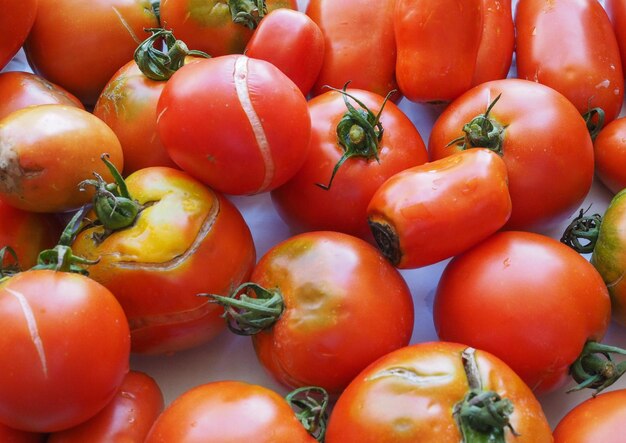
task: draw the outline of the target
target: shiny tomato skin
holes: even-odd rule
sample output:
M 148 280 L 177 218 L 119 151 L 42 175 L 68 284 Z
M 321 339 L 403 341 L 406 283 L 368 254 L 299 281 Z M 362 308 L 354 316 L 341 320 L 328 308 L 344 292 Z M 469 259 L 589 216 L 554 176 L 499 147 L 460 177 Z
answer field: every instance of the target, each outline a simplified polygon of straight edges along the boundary
M 593 145 L 584 120 L 572 104 L 562 95 L 550 88 L 540 84 L 520 79 L 506 79 L 487 82 L 471 89 L 450 104 L 438 118 L 432 128 L 428 145 L 431 160 L 442 158 L 462 148 L 458 142 L 448 147 L 449 143 L 464 135 L 463 126 L 477 116 L 486 112 L 488 106 L 501 94 L 500 98 L 490 111 L 490 117 L 504 128 L 501 146 L 503 159 L 507 167 L 512 205 L 512 213 L 505 229 L 536 230 L 542 231 L 552 228 L 577 210 L 589 191 L 593 180 L 594 168 Z
M 384 96 L 392 90 L 397 88 L 395 77 L 395 66 L 396 50 L 393 27 L 393 13 L 396 0 L 385 0 L 374 3 L 367 0 L 356 0 L 340 1 L 332 0 L 309 0 L 305 13 L 319 26 L 324 36 L 325 46 L 324 61 L 320 72 L 312 91 L 313 97 L 326 92 L 325 85 L 341 89 L 349 80 L 351 88 L 363 89 Z
M 622 72 L 626 74 L 626 3 L 620 0 L 604 0 L 604 7 L 612 23 L 615 34 L 620 51 L 620 56 L 622 64 Z
M 127 177 L 126 182 L 130 195 L 145 207 L 131 227 L 115 232 L 99 243 L 93 240 L 93 234 L 102 234 L 102 227 L 86 229 L 77 236 L 72 246 L 74 253 L 89 259 L 100 259 L 98 263 L 89 267 L 90 276 L 111 290 L 124 308 L 130 325 L 133 352 L 151 354 L 172 352 L 198 345 L 211 339 L 224 329 L 221 307 L 196 294 L 207 292 L 225 295 L 248 278 L 255 262 L 255 249 L 250 231 L 236 207 L 221 195 L 179 170 L 162 167 L 141 169 Z
M 114 398 L 97 415 L 75 427 L 51 434 L 45 442 L 50 443 L 82 443 L 86 442 L 95 443 L 126 442 L 143 442 L 147 435 L 152 425 L 164 408 L 164 401 L 162 393 L 159 387 L 151 377 L 144 373 L 136 371 L 129 371 Z
M 251 281 L 270 289 L 278 289 L 284 298 L 284 312 L 272 327 L 253 336 L 253 343 L 260 362 L 279 382 L 291 388 L 306 386 L 321 386 L 331 394 L 337 394 L 367 365 L 383 355 L 409 343 L 413 327 L 413 303 L 409 289 L 399 272 L 369 243 L 349 235 L 327 231 L 317 231 L 294 236 L 276 245 L 260 259 L 251 276 Z
M 4 375 L 0 380 L 0 421 L 11 427 L 31 432 L 52 432 L 74 426 L 92 417 L 112 399 L 129 369 L 130 336 L 124 313 L 112 294 L 104 286 L 82 275 L 50 270 L 30 270 L 14 276 L 0 283 L 0 311 L 4 332 L 0 338 L 0 369 Z
M 509 231 L 495 234 L 470 250 L 454 258 L 445 268 L 437 288 L 434 304 L 434 323 L 440 340 L 463 343 L 492 353 L 504 361 L 538 394 L 559 388 L 567 380 L 569 367 L 579 355 L 588 340 L 601 341 L 610 323 L 611 307 L 607 289 L 600 275 L 588 261 L 569 247 L 549 237 L 521 231 Z
M 515 34 L 512 10 L 511 0 L 483 0 L 483 30 L 477 57 L 472 86 L 496 79 L 503 79 L 507 77 L 511 66 L 515 43 Z
M 316 230 L 331 230 L 343 232 L 372 241 L 371 233 L 367 224 L 366 211 L 367 206 L 377 188 L 391 176 L 405 169 L 425 163 L 428 156 L 419 132 L 401 109 L 391 102 L 386 103 L 380 118 L 384 132 L 379 146 L 378 161 L 361 157 L 351 157 L 341 165 L 328 191 L 321 188 L 316 183 L 327 185 L 331 177 L 333 169 L 344 153 L 343 148 L 339 145 L 336 128 L 347 109 L 342 94 L 333 90 L 309 100 L 309 108 L 312 128 L 309 152 L 304 164 L 291 180 L 271 193 L 273 202 L 281 217 L 297 232 Z M 375 114 L 379 112 L 384 100 L 382 96 L 364 90 L 348 89 L 347 92 L 360 100 Z M 360 107 L 352 102 L 355 107 Z
M 249 57 L 265 60 L 275 65 L 294 82 L 306 97 L 318 76 L 320 70 L 322 66 L 325 48 L 324 39 L 322 32 L 315 22 L 302 12 L 282 8 L 273 11 L 263 18 L 246 47 L 245 54 Z
M 6 426 L 0 423 L 0 440 L 4 443 L 42 443 L 46 441 L 46 437 L 45 434 L 39 433 L 32 433 L 24 431 L 13 429 Z
M 304 162 L 308 149 L 311 122 L 305 97 L 290 79 L 271 63 L 237 54 L 214 58 L 183 66 L 168 81 L 160 97 L 157 110 L 159 135 L 169 154 L 178 166 L 218 191 L 238 195 L 261 193 L 278 187 L 292 177 Z
M 253 34 L 252 30 L 240 24 L 234 23 L 229 9 L 228 0 L 163 0 L 160 7 L 161 21 L 164 28 L 171 29 L 178 39 L 183 40 L 189 48 L 204 51 L 213 57 L 244 52 L 247 43 Z M 281 8 L 297 9 L 297 0 L 265 0 L 268 12 Z
M 340 396 L 331 414 L 326 436 L 326 443 L 392 443 L 427 442 L 456 443 L 462 440 L 453 416 L 453 406 L 463 399 L 469 388 L 461 357 L 464 345 L 442 342 L 428 342 L 405 347 L 383 357 L 369 366 L 357 376 Z M 552 443 L 550 429 L 540 404 L 526 385 L 506 364 L 492 354 L 478 350 L 475 354 L 484 389 L 494 391 L 513 403 L 513 412 L 509 420 L 519 436 L 514 436 L 509 430 L 505 430 L 505 442 Z
M 0 17 L 0 27 L 3 31 L 3 37 L 0 42 L 0 70 L 5 67 L 12 58 L 18 51 L 23 44 L 28 35 L 35 20 L 38 0 L 0 0 L 0 10 L 5 11 Z
M 93 178 L 92 172 L 96 172 L 109 180 L 113 180 L 110 173 L 99 157 L 104 153 L 109 153 L 111 162 L 120 170 L 123 166 L 123 158 L 120 143 L 111 129 L 99 119 L 88 112 L 73 106 L 49 104 L 25 108 L 12 113 L 0 121 L 0 137 L 4 142 L 0 146 L 0 194 L 4 201 L 20 209 L 38 212 L 61 212 L 74 209 L 88 202 L 93 194 L 92 191 L 84 192 L 79 189 L 79 184 L 82 180 Z
M 555 89 L 567 97 L 582 114 L 597 106 L 604 110 L 607 123 L 616 118 L 621 109 L 624 92 L 624 81 L 618 45 L 608 17 L 598 0 L 571 1 L 555 0 L 548 2 L 541 0 L 520 0 L 517 5 L 516 14 L 516 45 L 517 77 L 542 83 Z
M 2 97 L 0 104 L 0 120 L 12 112 L 32 105 L 49 104 L 59 104 L 78 107 L 84 109 L 82 103 L 74 96 L 59 86 L 51 83 L 39 76 L 28 72 L 14 71 L 0 73 L 0 97 Z
M 622 117 L 611 122 L 602 129 L 594 141 L 594 148 L 595 170 L 597 176 L 600 180 L 614 195 L 626 187 L 626 117 Z
M 603 393 L 586 400 L 576 406 L 563 417 L 554 430 L 554 443 L 589 443 L 593 442 L 614 443 L 619 443 L 623 441 L 624 423 L 626 419 L 626 390 L 621 389 Z
M 158 27 L 158 21 L 152 9 L 150 0 L 99 0 L 86 2 L 82 0 L 38 0 L 39 4 L 35 21 L 24 47 L 29 63 L 35 72 L 48 80 L 65 88 L 77 97 L 88 107 L 93 106 L 105 85 L 117 70 L 131 59 L 138 43 L 143 37 L 144 33 L 143 29 Z
M 511 213 L 511 202 L 508 190 L 506 166 L 498 155 L 486 149 L 477 149 L 458 152 L 451 156 L 405 170 L 393 176 L 378 188 L 367 208 L 368 220 L 381 249 L 397 268 L 415 268 L 429 265 L 459 254 L 497 231 L 506 223 Z M 388 248 L 387 242 L 390 230 L 396 247 Z
M 315 439 L 306 432 L 285 400 L 276 393 L 264 387 L 237 381 L 218 381 L 196 387 L 186 392 L 173 401 L 158 418 L 144 443 L 170 443 L 174 442 L 197 443 L 239 443 L 247 441 L 258 443 L 315 443 Z

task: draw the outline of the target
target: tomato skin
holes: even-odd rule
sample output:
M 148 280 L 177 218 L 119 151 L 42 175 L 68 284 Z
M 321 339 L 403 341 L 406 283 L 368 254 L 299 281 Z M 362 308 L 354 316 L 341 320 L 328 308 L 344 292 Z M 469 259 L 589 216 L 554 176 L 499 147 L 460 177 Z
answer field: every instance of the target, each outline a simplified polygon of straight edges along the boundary
M 384 96 L 392 90 L 397 88 L 395 73 L 396 45 L 394 40 L 393 23 L 393 13 L 396 0 L 385 0 L 374 3 L 367 0 L 354 0 L 338 2 L 334 0 L 309 0 L 305 13 L 317 24 L 324 34 L 325 47 L 324 60 L 321 70 L 312 91 L 313 97 L 327 91 L 323 88 L 327 85 L 341 89 L 349 80 L 351 88 L 364 89 Z
M 0 70 L 6 66 L 23 44 L 28 35 L 35 20 L 38 0 L 0 0 L 0 10 L 5 11 L 0 18 L 0 26 L 3 31 L 3 37 L 0 43 Z
M 130 336 L 124 314 L 119 304 L 108 290 L 96 282 L 82 275 L 46 270 L 32 270 L 18 274 L 0 283 L 0 317 L 5 329 L 0 338 L 0 369 L 4 375 L 0 380 L 0 421 L 9 426 L 31 432 L 51 432 L 77 425 L 93 416 L 111 400 L 129 369 Z
M 70 429 L 51 434 L 46 443 L 80 443 L 88 441 L 92 443 L 127 442 L 143 442 L 154 422 L 163 409 L 164 405 L 163 395 L 159 387 L 151 377 L 141 372 L 129 371 L 115 396 L 107 406 L 95 416 L 75 427 Z
M 254 348 L 261 363 L 279 382 L 291 388 L 306 386 L 321 386 L 331 394 L 338 394 L 368 364 L 385 354 L 409 343 L 413 327 L 413 304 L 410 292 L 401 275 L 373 246 L 358 238 L 330 231 L 317 231 L 294 236 L 276 245 L 260 259 L 250 279 L 264 288 L 277 288 L 283 296 L 285 308 L 282 315 L 272 327 L 253 336 Z
M 35 21 L 24 47 L 29 63 L 35 72 L 50 81 L 63 87 L 79 98 L 88 108 L 94 105 L 104 86 L 119 68 L 132 59 L 134 51 L 143 34 L 143 29 L 158 27 L 158 22 L 152 10 L 150 0 L 99 0 L 87 2 L 80 0 L 38 0 L 39 4 Z
M 171 29 L 178 38 L 184 41 L 191 48 L 203 51 L 214 57 L 231 54 L 242 53 L 253 33 L 248 27 L 233 22 L 227 0 L 210 0 L 206 1 L 188 0 L 162 0 L 160 9 L 161 19 L 164 28 Z M 266 0 L 266 5 L 269 12 L 279 8 L 297 9 L 296 0 Z
M 508 190 L 506 166 L 498 155 L 486 149 L 474 149 L 460 152 L 436 161 L 408 169 L 393 176 L 378 188 L 367 208 L 369 224 L 377 226 L 376 231 L 391 229 L 398 244 L 397 249 L 386 254 L 395 266 L 401 268 L 414 268 L 429 265 L 458 254 L 481 241 L 501 228 L 511 215 L 511 202 Z M 379 240 L 379 247 L 385 252 L 386 237 Z
M 588 340 L 601 341 L 610 323 L 611 307 L 607 289 L 599 274 L 589 262 L 573 250 L 554 239 L 533 233 L 511 231 L 497 233 L 468 251 L 454 258 L 445 269 L 438 285 L 434 303 L 434 323 L 440 340 L 462 343 L 491 352 L 506 363 L 537 393 L 548 392 L 561 386 L 567 378 L 569 367 L 579 355 Z
M 42 443 L 47 440 L 45 440 L 45 435 L 40 433 L 31 433 L 23 431 L 10 428 L 0 423 L 0 440 L 4 443 Z
M 115 232 L 98 244 L 92 238 L 93 234 L 102 234 L 103 227 L 86 229 L 77 236 L 72 246 L 74 253 L 89 259 L 101 258 L 98 263 L 89 267 L 90 277 L 100 282 L 114 293 L 127 315 L 131 330 L 133 352 L 151 354 L 172 352 L 195 346 L 212 338 L 224 329 L 221 307 L 195 294 L 206 292 L 226 295 L 249 277 L 255 262 L 255 249 L 249 228 L 234 205 L 182 171 L 161 167 L 141 169 L 127 177 L 126 183 L 131 196 L 141 204 L 149 204 L 138 216 L 133 226 Z
M 196 443 L 238 443 L 251 440 L 257 443 L 315 443 L 315 439 L 306 432 L 285 400 L 274 392 L 264 387 L 237 381 L 218 381 L 199 386 L 186 392 L 176 399 L 158 418 L 144 443 L 168 443 L 175 442 Z
M 622 69 L 623 73 L 626 73 L 626 4 L 620 0 L 604 0 L 604 7 L 612 23 L 615 34 L 620 51 L 620 56 L 622 64 Z
M 622 389 L 603 393 L 586 400 L 575 407 L 559 422 L 554 431 L 554 443 L 586 443 L 591 442 L 618 443 L 623 441 L 624 420 L 626 419 L 626 410 L 624 406 L 626 402 L 626 390 Z
M 321 29 L 305 13 L 283 8 L 272 11 L 263 18 L 246 47 L 245 54 L 250 57 L 265 60 L 275 65 L 293 81 L 305 96 L 310 92 L 322 66 L 325 48 L 324 39 Z
M 601 130 L 594 142 L 594 150 L 595 168 L 596 174 L 601 181 L 614 195 L 626 187 L 626 145 L 626 117 L 622 117 L 611 122 Z
M 502 142 L 502 156 L 507 167 L 512 205 L 512 214 L 505 227 L 514 230 L 548 230 L 577 210 L 592 186 L 594 169 L 593 146 L 585 122 L 573 105 L 562 95 L 550 88 L 540 84 L 520 79 L 506 79 L 488 82 L 471 89 L 448 106 L 433 125 L 428 145 L 430 159 L 435 160 L 450 155 L 461 148 L 458 144 L 446 146 L 463 134 L 463 126 L 479 114 L 484 114 L 488 106 L 501 93 L 500 99 L 490 111 L 490 117 L 504 127 Z
M 340 396 L 331 414 L 325 441 L 329 443 L 397 443 L 422 441 L 451 442 L 461 442 L 461 436 L 454 419 L 452 411 L 455 404 L 463 399 L 469 388 L 460 353 L 467 347 L 459 344 L 440 342 L 430 342 L 408 346 L 386 355 L 369 366 L 357 376 Z M 552 442 L 551 432 L 541 406 L 530 390 L 516 374 L 498 358 L 486 352 L 478 350 L 475 355 L 485 390 L 492 390 L 512 401 L 514 409 L 510 419 L 512 426 L 520 435 L 516 437 L 506 430 L 506 442 Z M 388 372 L 399 368 L 412 372 L 416 380 L 412 382 L 410 377 Z
M 420 135 L 403 111 L 390 101 L 386 103 L 380 118 L 384 131 L 379 147 L 379 160 L 360 157 L 349 158 L 341 165 L 329 190 L 321 189 L 316 183 L 327 184 L 331 177 L 333 169 L 345 151 L 339 144 L 336 129 L 347 109 L 341 92 L 329 91 L 308 101 L 312 127 L 309 152 L 304 164 L 291 180 L 271 193 L 273 203 L 281 217 L 297 232 L 316 230 L 332 230 L 350 234 L 372 241 L 371 233 L 367 225 L 366 208 L 375 191 L 383 182 L 396 173 L 427 161 L 427 153 Z M 384 102 L 383 96 L 363 90 L 348 89 L 347 92 L 360 100 L 376 115 Z M 353 101 L 352 106 L 358 107 Z
M 516 16 L 516 42 L 517 74 L 519 78 L 535 81 L 551 87 L 565 95 L 576 107 L 582 115 L 594 107 L 601 107 L 605 113 L 605 122 L 611 122 L 619 113 L 622 105 L 624 90 L 624 81 L 618 45 L 608 17 L 598 0 L 570 1 L 551 1 L 548 6 L 544 0 L 520 0 L 517 5 Z
M 91 178 L 94 171 L 111 181 L 111 175 L 106 167 L 100 160 L 102 153 L 109 153 L 111 162 L 121 169 L 123 164 L 122 150 L 115 134 L 101 120 L 84 110 L 75 107 L 56 104 L 50 104 L 25 108 L 14 112 L 0 121 L 0 138 L 5 141 L 0 147 L 0 192 L 3 200 L 15 207 L 35 212 L 61 212 L 75 209 L 88 201 L 94 193 L 80 191 L 78 185 L 83 180 Z

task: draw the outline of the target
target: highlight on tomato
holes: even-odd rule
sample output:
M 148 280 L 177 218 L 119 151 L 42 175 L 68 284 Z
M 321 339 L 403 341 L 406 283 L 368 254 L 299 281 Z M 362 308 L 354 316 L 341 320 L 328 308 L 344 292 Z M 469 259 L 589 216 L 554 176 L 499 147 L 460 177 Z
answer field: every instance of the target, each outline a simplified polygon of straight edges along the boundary
M 503 362 L 492 354 L 456 343 L 428 342 L 402 348 L 383 357 L 368 367 L 357 376 L 340 396 L 331 413 L 326 434 L 326 443 L 406 443 L 420 441 L 453 443 L 479 441 L 545 443 L 552 442 L 551 431 L 540 404 L 526 384 Z
M 5 67 L 16 54 L 22 46 L 30 31 L 36 16 L 38 0 L 0 0 L 0 10 L 5 11 L 0 18 L 0 27 L 3 31 L 3 37 L 0 42 L 0 70 Z
M 595 173 L 600 180 L 614 195 L 626 187 L 626 117 L 622 117 L 611 122 L 601 129 L 594 142 Z
M 413 330 L 413 303 L 409 289 L 400 273 L 370 244 L 355 237 L 331 231 L 315 231 L 294 236 L 274 246 L 259 260 L 248 282 L 235 289 L 229 297 L 206 294 L 225 307 L 225 317 L 231 330 L 238 334 L 251 336 L 258 359 L 273 377 L 287 387 L 320 386 L 331 394 L 339 394 L 364 367 L 385 354 L 408 344 Z

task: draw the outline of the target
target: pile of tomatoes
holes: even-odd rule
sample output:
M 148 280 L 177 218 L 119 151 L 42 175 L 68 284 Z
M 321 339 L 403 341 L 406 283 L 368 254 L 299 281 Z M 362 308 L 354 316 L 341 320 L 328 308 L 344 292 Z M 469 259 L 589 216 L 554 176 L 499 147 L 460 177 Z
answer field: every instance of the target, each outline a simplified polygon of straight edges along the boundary
M 622 117 L 626 55 L 626 2 L 618 0 L 389 0 L 374 2 L 363 0 L 124 0 L 0 0 L 0 23 L 7 34 L 0 44 L 0 409 L 0 441 L 5 442 L 363 442 L 524 442 L 619 441 L 624 421 L 626 321 L 626 117 Z

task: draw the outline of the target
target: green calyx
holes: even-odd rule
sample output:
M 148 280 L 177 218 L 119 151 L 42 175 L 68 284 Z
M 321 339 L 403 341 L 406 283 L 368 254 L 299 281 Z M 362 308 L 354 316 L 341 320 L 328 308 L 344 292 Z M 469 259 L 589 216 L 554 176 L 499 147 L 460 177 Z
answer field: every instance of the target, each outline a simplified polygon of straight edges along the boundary
M 505 127 L 495 120 L 490 117 L 490 113 L 495 105 L 501 97 L 500 93 L 489 105 L 485 113 L 477 116 L 463 126 L 463 131 L 465 135 L 451 141 L 447 146 L 458 145 L 461 150 L 472 148 L 486 148 L 491 150 L 499 155 L 503 155 L 503 144 Z
M 605 113 L 602 108 L 597 107 L 591 109 L 582 115 L 592 140 L 594 141 L 604 126 L 605 118 Z
M 320 387 L 311 386 L 299 388 L 287 394 L 285 398 L 287 402 L 295 412 L 297 418 L 310 435 L 320 442 L 324 441 L 328 416 L 328 410 L 329 396 L 326 390 Z
M 256 29 L 261 20 L 267 13 L 266 0 L 229 0 L 228 3 L 233 22 L 244 26 L 250 29 Z
M 9 246 L 5 246 L 0 249 L 0 281 L 10 277 L 22 271 L 19 263 L 18 256 L 14 249 Z M 5 261 L 8 263 L 5 265 Z
M 583 254 L 588 253 L 592 253 L 594 249 L 599 236 L 603 217 L 599 214 L 594 214 L 590 216 L 585 215 L 588 210 L 581 209 L 578 216 L 574 218 L 565 230 L 560 240 L 563 243 L 567 245 L 576 251 Z
M 606 345 L 592 341 L 588 341 L 585 345 L 580 355 L 570 367 L 570 374 L 578 384 L 567 391 L 569 393 L 587 388 L 594 389 L 594 396 L 614 383 L 626 372 L 626 361 L 618 363 L 614 362 L 612 358 L 613 354 L 622 355 L 626 355 L 626 350 L 617 347 Z

